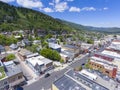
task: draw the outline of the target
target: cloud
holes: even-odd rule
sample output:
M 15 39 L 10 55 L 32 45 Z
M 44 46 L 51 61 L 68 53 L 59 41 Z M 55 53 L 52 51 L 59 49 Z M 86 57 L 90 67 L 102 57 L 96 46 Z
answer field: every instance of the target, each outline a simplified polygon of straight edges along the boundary
M 47 7 L 42 10 L 45 12 L 54 12 L 51 8 Z
M 58 2 L 60 3 L 56 3 L 54 8 L 56 12 L 62 12 L 66 10 L 67 8 L 68 10 L 68 7 L 67 2 Z
M 9 2 L 14 2 L 16 0 L 0 0 L 0 1 L 8 3 Z
M 109 8 L 108 7 L 104 7 L 103 10 L 108 10 Z
M 18 5 L 28 8 L 42 8 L 43 6 L 42 2 L 38 0 L 16 0 Z
M 83 11 L 96 11 L 96 8 L 92 7 L 84 7 L 80 10 Z
M 80 8 L 74 7 L 72 7 L 68 10 L 71 12 L 80 12 Z

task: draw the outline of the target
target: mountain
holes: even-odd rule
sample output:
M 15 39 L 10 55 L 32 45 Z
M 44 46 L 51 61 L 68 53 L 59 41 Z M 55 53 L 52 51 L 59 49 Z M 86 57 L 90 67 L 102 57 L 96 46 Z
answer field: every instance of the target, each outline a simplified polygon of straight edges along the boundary
M 58 21 L 52 17 L 37 11 L 33 11 L 35 10 L 20 7 L 16 7 L 2 2 L 0 0 L 0 30 L 3 31 L 10 30 L 8 31 L 12 30 L 10 31 L 14 30 L 27 29 L 34 29 L 32 28 L 36 29 L 51 30 L 57 30 L 59 31 L 62 30 L 60 31 L 64 30 L 71 31 L 73 28 L 69 26 Z
M 89 31 L 105 32 L 108 33 L 120 33 L 120 28 L 99 28 L 95 27 L 85 26 L 78 24 L 70 22 L 64 20 L 56 19 L 43 13 L 30 9 L 25 8 L 21 7 L 17 7 L 4 3 L 0 1 L 0 31 L 5 31 L 9 30 L 8 31 L 24 29 L 35 29 L 52 30 L 61 31 L 59 32 L 67 30 L 66 31 L 80 30 L 79 31 L 81 30 L 82 32 L 86 30 Z
M 120 28 L 114 27 L 111 28 L 107 27 L 109 28 L 98 27 L 86 26 L 78 24 L 71 22 L 63 20 L 57 19 L 55 19 L 62 23 L 72 27 L 77 30 L 80 30 L 93 31 L 107 33 L 120 33 Z

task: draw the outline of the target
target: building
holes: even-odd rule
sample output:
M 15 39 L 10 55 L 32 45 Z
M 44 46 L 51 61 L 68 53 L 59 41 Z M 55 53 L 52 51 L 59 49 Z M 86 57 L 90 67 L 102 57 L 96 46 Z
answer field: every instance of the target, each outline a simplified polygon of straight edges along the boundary
M 11 44 L 9 47 L 13 50 L 14 50 L 18 49 L 18 45 L 16 44 Z
M 33 53 L 25 49 L 21 49 L 18 53 L 18 54 L 21 59 L 21 60 L 25 60 L 27 57 L 28 56 L 32 54 L 33 54 Z
M 63 59 L 65 63 L 69 61 L 68 60 L 70 59 L 70 56 L 64 53 L 60 53 L 61 59 Z
M 73 51 L 77 53 L 80 53 L 80 48 L 74 45 L 65 45 L 61 47 L 63 48 L 61 49 Z
M 1 44 L 0 46 L 0 53 L 4 52 L 5 50 L 5 49 Z
M 17 65 L 12 61 L 7 61 L 9 62 L 4 62 L 3 65 L 4 65 L 6 74 L 8 79 L 9 85 L 11 87 L 13 87 L 21 83 L 25 80 L 23 76 L 23 73 L 19 65 Z
M 61 52 L 61 46 L 57 44 L 53 43 L 49 43 L 49 48 L 53 49 L 51 50 L 57 50 L 55 51 Z
M 52 90 L 115 90 L 112 88 L 115 88 L 109 85 L 111 85 L 110 83 L 106 83 L 107 86 L 103 85 L 101 82 L 101 85 L 98 81 L 99 77 L 95 75 L 84 70 L 80 71 L 82 72 L 73 71 L 75 70 L 70 70 L 67 72 L 60 78 L 54 82 L 53 82 L 52 86 Z M 103 83 L 106 82 L 105 80 Z
M 25 46 L 29 46 L 33 43 L 27 39 L 23 39 L 22 42 L 23 44 L 24 42 Z
M 103 60 L 98 60 L 94 58 L 91 58 L 91 59 L 89 63 L 89 67 L 95 70 L 98 70 L 104 74 L 110 76 L 108 77 L 115 78 L 116 76 L 117 70 L 117 66 L 113 65 L 114 64 L 109 64 L 105 62 L 101 61 Z
M 45 70 L 45 66 L 43 62 L 34 57 L 31 58 L 27 59 L 26 58 L 26 62 L 33 71 L 38 75 L 42 74 L 44 71 Z
M 47 39 L 48 44 L 49 43 L 53 43 L 56 44 L 57 42 L 56 38 L 49 38 L 51 39 Z
M 107 55 L 100 53 L 96 53 L 96 55 L 95 53 L 93 57 L 90 58 L 97 60 L 110 64 L 116 65 L 119 72 L 120 70 L 120 58 L 118 58 L 114 56 Z
M 30 57 L 26 59 L 26 62 L 33 71 L 38 75 L 39 75 L 45 72 L 46 71 L 47 71 L 53 68 L 53 62 L 50 60 L 42 56 L 39 55 L 37 56 Z
M 17 65 L 12 61 L 9 61 L 7 62 L 2 63 L 1 61 L 0 68 L 0 76 L 1 74 L 0 79 L 0 90 L 8 90 L 8 89 L 17 85 L 21 83 L 25 80 L 23 76 L 23 74 L 20 68 L 21 67 Z

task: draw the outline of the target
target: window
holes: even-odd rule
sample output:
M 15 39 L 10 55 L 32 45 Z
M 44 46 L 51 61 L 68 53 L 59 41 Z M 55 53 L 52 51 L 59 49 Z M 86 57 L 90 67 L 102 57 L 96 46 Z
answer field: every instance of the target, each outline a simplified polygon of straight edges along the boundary
M 18 76 L 18 79 L 21 79 L 22 77 L 23 76 Z
M 5 81 L 4 84 L 5 86 L 7 83 L 7 81 Z

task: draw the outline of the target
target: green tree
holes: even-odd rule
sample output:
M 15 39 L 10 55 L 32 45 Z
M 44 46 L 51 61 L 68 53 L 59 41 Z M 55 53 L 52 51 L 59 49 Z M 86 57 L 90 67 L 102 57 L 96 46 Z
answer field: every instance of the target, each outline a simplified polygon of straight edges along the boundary
M 56 61 L 60 61 L 61 58 L 58 52 L 57 51 L 45 48 L 41 50 L 40 53 L 41 55 L 52 60 Z
M 7 62 L 8 61 L 15 59 L 15 55 L 13 54 L 9 54 L 6 58 Z
M 94 41 L 92 39 L 88 39 L 87 42 L 88 43 L 90 44 L 94 44 Z
M 80 72 L 82 70 L 82 66 L 80 66 L 79 69 Z

